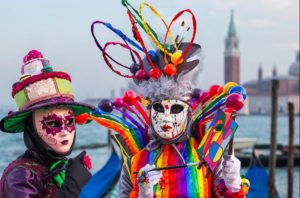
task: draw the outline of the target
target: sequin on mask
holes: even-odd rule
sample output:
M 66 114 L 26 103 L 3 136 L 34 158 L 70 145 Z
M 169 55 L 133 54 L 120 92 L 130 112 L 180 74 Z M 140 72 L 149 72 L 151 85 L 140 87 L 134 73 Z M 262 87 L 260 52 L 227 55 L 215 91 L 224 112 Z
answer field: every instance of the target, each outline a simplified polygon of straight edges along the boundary
M 61 117 L 55 114 L 49 114 L 48 116 L 44 116 L 43 119 L 44 120 L 41 120 L 42 125 L 42 129 L 44 129 L 45 130 L 47 134 L 51 134 L 54 136 L 58 133 L 59 133 L 63 130 L 65 130 L 71 133 L 75 131 L 74 114 L 70 111 L 69 110 L 68 115 Z

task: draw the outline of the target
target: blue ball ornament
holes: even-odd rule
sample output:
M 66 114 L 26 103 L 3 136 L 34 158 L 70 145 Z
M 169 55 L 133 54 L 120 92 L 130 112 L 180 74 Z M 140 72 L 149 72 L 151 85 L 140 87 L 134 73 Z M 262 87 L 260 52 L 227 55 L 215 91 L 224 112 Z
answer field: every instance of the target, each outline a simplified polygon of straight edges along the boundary
M 238 93 L 242 95 L 244 100 L 247 98 L 247 93 L 245 89 L 241 86 L 233 86 L 233 87 L 229 89 L 229 94 L 236 93 Z
M 148 53 L 152 62 L 157 62 L 158 58 L 158 57 L 155 51 L 153 50 L 149 50 Z

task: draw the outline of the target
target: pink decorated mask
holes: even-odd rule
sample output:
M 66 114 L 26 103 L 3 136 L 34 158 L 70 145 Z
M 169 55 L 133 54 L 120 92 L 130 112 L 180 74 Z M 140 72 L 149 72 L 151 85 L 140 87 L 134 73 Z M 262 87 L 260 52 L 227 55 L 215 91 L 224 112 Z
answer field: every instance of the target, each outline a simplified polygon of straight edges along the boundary
M 151 120 L 152 126 L 154 130 L 158 136 L 164 139 L 172 139 L 176 137 L 184 132 L 187 126 L 187 122 L 188 112 L 189 105 L 182 101 L 178 100 L 164 100 L 160 102 L 156 102 L 152 105 L 151 112 Z
M 75 128 L 75 117 L 72 109 L 64 107 L 52 107 L 54 108 L 36 110 L 34 113 L 34 123 L 36 131 L 43 141 L 54 151 L 60 154 L 64 154 L 69 151 L 73 143 L 76 129 Z

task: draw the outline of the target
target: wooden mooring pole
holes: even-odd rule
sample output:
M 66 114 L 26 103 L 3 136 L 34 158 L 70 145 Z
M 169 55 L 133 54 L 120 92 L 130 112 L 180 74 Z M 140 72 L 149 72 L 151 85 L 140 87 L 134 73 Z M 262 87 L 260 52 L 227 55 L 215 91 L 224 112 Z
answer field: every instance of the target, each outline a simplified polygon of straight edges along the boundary
M 294 163 L 294 103 L 290 102 L 288 103 L 289 121 L 289 140 L 288 159 L 288 176 L 287 180 L 288 184 L 288 198 L 292 198 L 293 196 L 293 181 Z
M 109 148 L 111 145 L 111 139 L 112 131 L 113 130 L 109 129 L 108 129 L 107 133 L 108 131 L 107 142 Z M 112 102 L 115 97 L 115 91 L 113 88 L 111 91 L 111 97 L 110 99 Z
M 271 112 L 271 142 L 269 166 L 269 185 L 268 194 L 269 198 L 275 198 L 276 196 L 275 176 L 276 174 L 276 159 L 277 141 L 277 137 L 276 139 L 277 133 L 277 127 L 278 107 L 278 97 L 279 81 L 277 80 L 272 80 L 272 94 L 271 103 L 272 107 Z
M 108 129 L 107 136 L 107 145 L 110 146 L 111 146 L 111 133 L 112 135 L 111 129 Z

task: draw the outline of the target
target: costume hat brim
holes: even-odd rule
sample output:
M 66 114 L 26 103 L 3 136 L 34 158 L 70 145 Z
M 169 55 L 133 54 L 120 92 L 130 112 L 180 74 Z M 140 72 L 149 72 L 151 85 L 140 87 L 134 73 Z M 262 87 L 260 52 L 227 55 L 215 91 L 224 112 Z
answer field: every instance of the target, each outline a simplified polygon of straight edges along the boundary
M 79 114 L 91 112 L 94 108 L 94 107 L 87 104 L 75 102 L 69 98 L 54 98 L 49 100 L 38 103 L 27 108 L 26 109 L 11 113 L 5 117 L 0 121 L 0 130 L 4 132 L 13 133 L 23 132 L 24 130 L 24 121 L 28 115 L 34 111 L 38 109 L 39 109 L 56 106 L 64 106 L 72 108 L 75 116 L 79 115 Z

